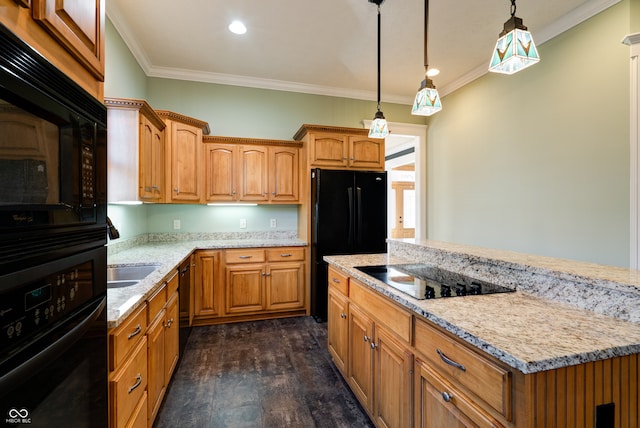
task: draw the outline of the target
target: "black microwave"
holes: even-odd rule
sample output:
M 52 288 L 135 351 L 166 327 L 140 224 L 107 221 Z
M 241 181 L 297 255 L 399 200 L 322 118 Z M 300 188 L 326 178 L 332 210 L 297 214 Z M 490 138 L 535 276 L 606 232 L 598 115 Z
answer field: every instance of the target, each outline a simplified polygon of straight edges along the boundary
M 0 24 L 0 265 L 24 258 L 33 258 L 39 251 L 43 255 L 53 254 L 58 247 L 70 248 L 73 252 L 106 240 L 106 140 L 107 124 L 106 107 L 6 28 Z

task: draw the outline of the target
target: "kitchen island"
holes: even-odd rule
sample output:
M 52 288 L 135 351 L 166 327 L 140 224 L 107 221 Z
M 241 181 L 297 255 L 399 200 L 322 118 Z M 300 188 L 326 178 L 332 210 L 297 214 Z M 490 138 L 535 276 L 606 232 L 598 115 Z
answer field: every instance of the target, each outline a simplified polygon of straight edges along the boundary
M 472 423 L 482 426 L 594 426 L 595 420 L 623 422 L 620 426 L 634 426 L 638 419 L 639 398 L 638 383 L 640 340 L 639 305 L 640 290 L 636 284 L 636 271 L 427 241 L 421 243 L 389 241 L 389 254 L 324 257 L 330 266 L 329 351 L 355 393 L 378 425 L 403 426 L 409 413 L 417 426 L 447 426 L 453 418 L 460 423 Z M 485 281 L 491 280 L 516 291 L 508 293 L 427 300 L 418 300 L 358 270 L 355 266 L 400 264 L 425 263 Z M 409 409 L 399 413 L 390 412 L 389 400 L 413 395 L 414 399 Z M 361 349 L 362 336 L 371 343 L 371 355 Z M 403 376 L 409 380 L 394 387 L 391 379 Z M 396 388 L 385 396 L 384 389 Z M 396 311 L 400 316 L 388 316 Z

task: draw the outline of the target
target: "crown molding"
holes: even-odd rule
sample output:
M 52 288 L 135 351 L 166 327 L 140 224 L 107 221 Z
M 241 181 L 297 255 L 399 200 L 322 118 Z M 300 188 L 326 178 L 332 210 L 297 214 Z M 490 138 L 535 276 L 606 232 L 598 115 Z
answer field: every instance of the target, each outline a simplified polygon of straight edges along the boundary
M 378 100 L 376 92 L 301 83 L 236 75 L 154 66 L 150 61 L 129 30 L 120 12 L 114 2 L 107 2 L 106 12 L 108 17 L 135 58 L 146 75 L 152 77 L 191 81 L 272 90 L 372 101 Z M 551 24 L 538 31 L 532 32 L 537 44 L 540 45 L 616 4 L 622 0 L 591 0 L 561 17 Z M 488 59 L 486 64 L 481 64 L 458 79 L 438 89 L 442 98 L 488 73 Z M 413 105 L 413 96 L 409 97 L 402 95 L 382 93 L 382 101 L 406 105 Z

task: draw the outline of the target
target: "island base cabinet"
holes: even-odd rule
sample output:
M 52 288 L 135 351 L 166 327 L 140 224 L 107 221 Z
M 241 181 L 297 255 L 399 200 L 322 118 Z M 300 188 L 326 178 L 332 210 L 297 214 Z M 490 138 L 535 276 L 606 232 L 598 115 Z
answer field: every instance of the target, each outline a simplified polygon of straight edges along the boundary
M 348 358 L 348 301 L 347 297 L 335 289 L 330 282 L 328 294 L 328 306 L 327 329 L 328 340 L 327 340 L 329 352 L 332 357 L 333 361 L 345 378 L 348 377 L 347 366 Z
M 505 426 L 487 414 L 470 399 L 443 378 L 430 366 L 417 358 L 416 363 L 416 376 L 414 416 L 418 427 L 430 428 L 453 427 L 451 428 L 500 427 Z

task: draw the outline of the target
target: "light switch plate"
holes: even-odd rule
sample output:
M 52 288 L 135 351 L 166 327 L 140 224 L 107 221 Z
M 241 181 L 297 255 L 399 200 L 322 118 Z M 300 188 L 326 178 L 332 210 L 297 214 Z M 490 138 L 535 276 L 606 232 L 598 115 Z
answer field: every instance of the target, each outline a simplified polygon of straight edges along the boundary
M 246 219 L 240 219 L 240 228 L 243 229 L 247 227 Z
M 276 228 L 277 226 L 277 222 L 275 218 L 271 218 L 273 219 L 270 219 L 270 227 L 272 228 Z
M 182 229 L 181 228 L 181 223 L 180 219 L 174 219 L 173 222 L 173 229 L 176 230 Z

